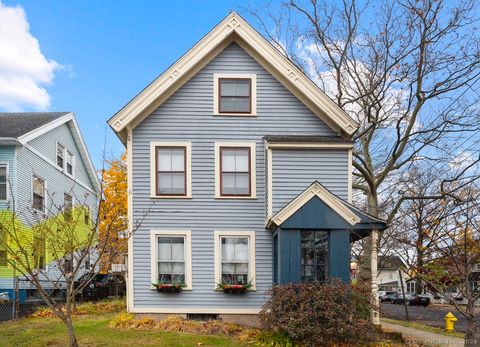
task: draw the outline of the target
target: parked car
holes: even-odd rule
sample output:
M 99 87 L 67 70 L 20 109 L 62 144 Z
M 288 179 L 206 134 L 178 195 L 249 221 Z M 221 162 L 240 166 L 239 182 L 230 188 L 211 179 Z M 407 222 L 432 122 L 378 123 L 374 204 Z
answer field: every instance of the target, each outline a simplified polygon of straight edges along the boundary
M 396 294 L 392 300 L 392 303 L 395 304 L 404 304 L 405 300 L 408 305 L 410 301 L 412 297 L 413 296 L 407 293 L 404 295 L 400 293 L 396 293 Z
M 427 307 L 430 303 L 431 301 L 429 297 L 424 295 L 414 295 L 409 301 L 409 305 L 413 306 L 418 305 L 425 307 Z
M 390 298 L 391 300 L 392 295 L 394 295 L 398 292 L 391 292 L 388 291 L 384 292 L 379 292 L 379 294 L 378 299 L 379 297 L 380 302 L 385 302 L 385 299 L 387 299 L 386 303 L 387 302 L 391 302 Z
M 393 299 L 394 299 L 397 293 L 392 291 L 386 291 L 384 295 L 380 297 L 380 301 L 381 303 L 385 303 L 390 302 L 388 303 L 393 303 Z
M 126 283 L 123 277 L 119 275 L 107 274 L 95 274 L 92 279 L 81 291 L 77 296 L 86 299 L 99 300 L 108 298 L 110 296 L 124 296 L 126 292 Z M 74 287 L 77 288 L 84 284 L 91 276 L 91 274 L 83 274 L 78 280 L 74 282 Z

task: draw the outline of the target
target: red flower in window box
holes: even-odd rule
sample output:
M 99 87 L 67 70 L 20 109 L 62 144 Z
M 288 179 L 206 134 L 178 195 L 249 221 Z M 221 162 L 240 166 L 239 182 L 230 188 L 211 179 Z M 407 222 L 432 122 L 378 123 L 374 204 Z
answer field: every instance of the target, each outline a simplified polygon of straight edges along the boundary
M 222 290 L 224 293 L 229 294 L 245 294 L 247 290 L 248 289 L 252 287 L 252 282 L 250 281 L 244 284 L 237 284 L 221 282 L 217 283 L 217 290 Z
M 185 286 L 185 284 L 181 283 L 152 283 L 152 285 L 156 287 L 157 291 L 161 293 L 180 293 Z

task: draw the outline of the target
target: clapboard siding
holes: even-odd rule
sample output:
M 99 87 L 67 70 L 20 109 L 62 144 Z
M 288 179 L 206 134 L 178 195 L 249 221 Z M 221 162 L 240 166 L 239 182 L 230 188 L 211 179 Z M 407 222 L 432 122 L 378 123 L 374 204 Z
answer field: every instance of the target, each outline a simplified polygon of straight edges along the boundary
M 15 186 L 14 170 L 15 160 L 14 161 L 15 153 L 15 146 L 0 146 L 0 164 L 7 164 L 8 166 L 7 178 L 8 182 L 7 190 L 7 200 L 5 201 L 0 200 L 0 210 L 5 209 L 10 206 L 11 206 L 12 202 L 12 195 L 11 193 Z
M 318 181 L 333 193 L 345 200 L 348 200 L 348 150 L 343 149 L 289 150 L 274 149 L 272 152 L 272 212 L 274 214 L 284 207 L 293 199 L 301 193 L 315 181 Z
M 270 231 L 265 230 L 265 189 L 266 185 L 264 135 L 302 135 L 335 136 L 337 135 L 243 50 L 236 44 L 231 44 L 133 130 L 133 220 L 145 219 L 133 237 L 133 273 L 134 305 L 136 309 L 161 308 L 213 308 L 217 307 L 239 309 L 258 308 L 264 303 L 265 293 L 272 284 L 272 237 Z M 230 296 L 214 290 L 214 230 L 227 231 L 256 231 L 256 291 L 242 296 Z M 150 233 L 153 229 L 192 230 L 192 289 L 174 297 L 157 293 L 150 288 L 151 268 Z M 215 190 L 214 173 L 214 150 L 216 141 L 256 142 L 256 180 L 257 198 L 252 200 L 232 200 L 214 199 Z M 150 141 L 190 141 L 192 145 L 192 199 L 150 199 Z M 213 73 L 255 73 L 257 77 L 257 117 L 213 116 Z
M 74 178 L 88 185 L 91 190 L 94 190 L 94 186 L 92 183 L 85 164 L 81 158 L 79 149 L 74 139 L 74 135 L 68 123 L 64 123 L 45 134 L 34 139 L 29 142 L 29 145 L 39 151 L 51 161 L 56 163 L 56 145 L 57 141 L 60 143 L 69 151 L 74 155 L 74 160 L 75 164 L 74 171 Z

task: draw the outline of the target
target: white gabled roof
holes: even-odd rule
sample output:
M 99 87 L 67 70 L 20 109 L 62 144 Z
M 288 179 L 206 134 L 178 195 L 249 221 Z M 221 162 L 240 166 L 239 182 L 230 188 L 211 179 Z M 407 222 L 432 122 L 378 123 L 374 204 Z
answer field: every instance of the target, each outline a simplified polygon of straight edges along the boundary
M 134 128 L 138 124 L 227 46 L 232 42 L 236 42 L 244 49 L 331 128 L 336 131 L 352 135 L 358 127 L 357 123 L 352 119 L 324 93 L 301 71 L 284 55 L 272 45 L 237 13 L 232 12 L 176 62 L 142 91 L 107 122 L 125 143 L 126 136 L 126 127 Z
M 23 145 L 27 145 L 28 142 L 63 124 L 68 124 L 72 132 L 74 140 L 79 148 L 80 154 L 84 162 L 89 175 L 90 179 L 94 186 L 95 191 L 99 194 L 101 189 L 99 180 L 88 150 L 73 112 L 69 112 L 62 116 L 18 137 L 17 140 Z
M 273 226 L 279 226 L 284 222 L 309 201 L 314 197 L 317 197 L 321 200 L 348 223 L 353 226 L 360 222 L 362 220 L 347 207 L 343 201 L 329 191 L 318 182 L 315 182 L 294 199 L 286 206 L 277 213 L 268 221 L 267 226 L 269 229 Z

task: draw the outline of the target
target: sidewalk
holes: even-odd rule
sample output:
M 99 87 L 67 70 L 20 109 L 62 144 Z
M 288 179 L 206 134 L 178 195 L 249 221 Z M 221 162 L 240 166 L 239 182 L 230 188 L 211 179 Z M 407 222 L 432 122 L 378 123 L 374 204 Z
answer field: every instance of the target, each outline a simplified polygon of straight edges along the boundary
M 464 346 L 464 340 L 459 338 L 453 337 L 420 330 L 413 328 L 385 322 L 381 321 L 381 326 L 386 330 L 401 333 L 407 344 L 421 343 L 428 346 L 440 346 L 457 347 Z

